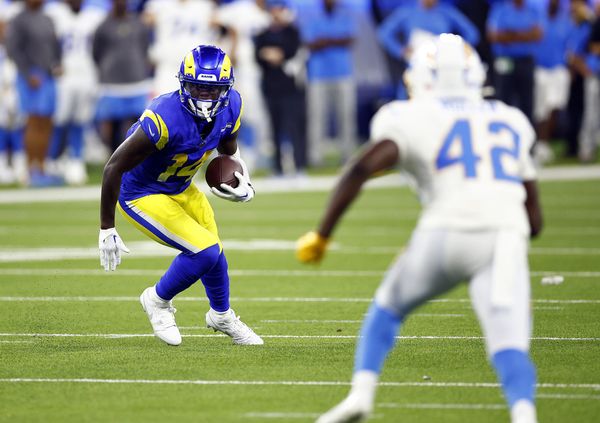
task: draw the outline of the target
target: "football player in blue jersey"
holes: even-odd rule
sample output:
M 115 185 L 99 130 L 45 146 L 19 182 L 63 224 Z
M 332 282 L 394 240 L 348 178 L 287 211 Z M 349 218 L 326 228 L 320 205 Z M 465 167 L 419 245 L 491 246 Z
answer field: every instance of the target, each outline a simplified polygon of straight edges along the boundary
M 240 184 L 235 188 L 223 184 L 220 190 L 212 187 L 212 192 L 220 198 L 237 202 L 250 201 L 255 194 L 247 170 L 240 156 L 236 140 L 242 113 L 242 101 L 239 93 L 233 89 L 234 77 L 231 61 L 225 52 L 214 46 L 200 45 L 185 56 L 178 74 L 181 89 L 155 98 L 127 134 L 127 138 L 111 157 L 104 168 L 101 198 L 101 224 L 99 238 L 101 265 L 107 270 L 114 270 L 120 264 L 122 252 L 129 252 L 115 229 L 115 204 L 126 219 L 151 239 L 181 251 L 155 286 L 147 288 L 140 296 L 140 301 L 158 338 L 170 345 L 178 345 L 183 341 L 175 322 L 172 298 L 201 279 L 211 306 L 206 315 L 207 326 L 231 336 L 234 343 L 249 345 L 263 344 L 263 340 L 239 319 L 229 305 L 229 289 L 228 266 L 219 237 L 213 211 L 206 197 L 192 182 L 193 176 L 215 149 L 221 154 L 233 155 L 242 163 L 243 173 L 235 172 Z

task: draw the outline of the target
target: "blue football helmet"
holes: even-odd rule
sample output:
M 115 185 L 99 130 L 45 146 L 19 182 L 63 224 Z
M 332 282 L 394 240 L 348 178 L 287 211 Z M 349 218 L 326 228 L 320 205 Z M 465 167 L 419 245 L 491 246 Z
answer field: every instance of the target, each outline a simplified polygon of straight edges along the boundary
M 229 101 L 229 94 L 234 82 L 234 73 L 230 58 L 224 51 L 217 47 L 209 45 L 200 45 L 187 54 L 180 65 L 180 70 L 177 76 L 180 82 L 180 99 L 185 109 L 195 116 L 202 118 L 210 122 L 213 118 L 224 110 Z

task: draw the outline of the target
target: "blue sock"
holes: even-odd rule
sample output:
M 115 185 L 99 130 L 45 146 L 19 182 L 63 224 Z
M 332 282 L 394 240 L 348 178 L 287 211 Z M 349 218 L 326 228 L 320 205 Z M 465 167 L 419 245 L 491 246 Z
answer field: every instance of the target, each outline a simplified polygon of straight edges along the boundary
M 514 349 L 506 349 L 495 353 L 492 358 L 492 363 L 495 368 L 509 406 L 511 407 L 519 400 L 527 400 L 533 403 L 535 396 L 536 374 L 535 368 L 526 352 Z
M 228 310 L 230 306 L 229 301 L 229 288 L 228 265 L 224 253 L 221 253 L 215 266 L 208 272 L 201 277 L 202 282 L 205 288 L 206 292 L 211 308 L 216 311 L 223 312 Z
M 156 285 L 156 291 L 159 297 L 165 300 L 171 300 L 174 296 L 188 288 L 208 272 L 217 264 L 220 254 L 220 248 L 218 243 L 195 254 L 186 253 L 182 253 L 175 257 L 169 268 Z
M 353 371 L 368 370 L 380 373 L 387 355 L 393 347 L 395 343 L 395 337 L 399 330 L 402 319 L 396 316 L 389 311 L 379 307 L 374 302 L 370 308 L 367 316 L 364 320 L 355 356 L 355 367 Z
M 12 151 L 13 154 L 18 152 L 22 152 L 24 148 L 23 143 L 23 139 L 24 129 L 25 128 L 21 127 L 10 131 L 10 133 L 9 140 L 11 145 Z
M 84 129 L 83 125 L 77 124 L 71 124 L 69 128 L 68 134 L 70 154 L 70 157 L 76 159 L 82 159 L 83 155 L 84 135 Z
M 50 159 L 54 160 L 58 159 L 62 152 L 63 142 L 63 138 L 65 127 L 63 126 L 55 126 L 53 130 L 52 136 L 50 142 L 47 155 Z
M 4 152 L 8 152 L 9 148 L 9 132 L 3 128 L 0 128 L 0 153 Z

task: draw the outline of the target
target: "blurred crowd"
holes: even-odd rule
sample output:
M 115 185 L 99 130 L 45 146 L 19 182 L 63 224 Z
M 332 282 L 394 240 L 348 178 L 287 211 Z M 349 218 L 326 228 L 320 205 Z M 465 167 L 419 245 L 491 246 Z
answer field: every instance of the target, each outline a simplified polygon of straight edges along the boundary
M 587 164 L 596 160 L 600 133 L 600 0 L 128 0 L 0 0 L 0 183 L 41 186 L 85 184 L 87 178 L 86 163 L 103 163 L 124 139 L 127 130 L 143 112 L 151 97 L 180 89 L 176 74 L 187 51 L 200 44 L 215 44 L 228 52 L 234 65 L 235 87 L 244 98 L 244 113 L 239 135 L 243 154 L 250 167 L 264 169 L 276 177 L 303 177 L 308 168 L 343 164 L 368 136 L 369 119 L 384 102 L 409 97 L 402 76 L 414 47 L 440 33 L 456 33 L 475 46 L 487 67 L 486 97 L 500 99 L 521 109 L 536 127 L 538 140 L 532 153 L 540 166 L 556 159 L 555 150 Z M 563 142 L 560 149 L 550 143 Z

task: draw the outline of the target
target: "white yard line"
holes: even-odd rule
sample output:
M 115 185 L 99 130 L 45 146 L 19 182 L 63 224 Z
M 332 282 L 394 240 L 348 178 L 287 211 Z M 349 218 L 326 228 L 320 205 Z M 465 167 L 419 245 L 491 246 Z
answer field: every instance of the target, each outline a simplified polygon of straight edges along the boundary
M 152 334 L 117 334 L 85 333 L 76 334 L 72 333 L 0 333 L 0 337 L 24 337 L 75 338 L 94 338 L 117 339 L 129 338 L 150 337 L 155 336 Z M 262 338 L 281 339 L 358 339 L 359 335 L 261 335 Z M 483 340 L 483 336 L 424 336 L 396 336 L 396 339 L 411 340 Z M 582 342 L 599 342 L 600 338 L 592 337 L 587 338 L 577 337 L 531 337 L 531 341 Z M 186 338 L 200 338 L 223 337 L 226 335 L 220 334 L 183 334 L 182 336 Z
M 0 302 L 135 302 L 139 301 L 139 297 L 135 296 L 32 296 L 28 297 L 24 296 L 0 296 Z M 372 298 L 345 298 L 323 297 L 233 297 L 229 300 L 233 302 L 290 302 L 313 303 L 368 303 L 372 302 Z M 535 299 L 531 301 L 535 304 L 600 304 L 600 299 L 573 299 L 569 300 L 549 299 Z M 470 304 L 471 300 L 466 298 L 449 298 L 445 299 L 434 299 L 429 301 L 429 303 L 461 303 Z M 178 297 L 176 302 L 188 302 L 207 301 L 206 297 Z
M 299 320 L 260 320 L 261 323 L 301 323 L 299 324 L 308 323 L 362 323 L 364 320 L 321 320 L 317 319 Z M 434 313 L 414 313 L 409 316 L 412 317 L 441 317 L 445 318 L 450 317 L 463 317 L 466 315 L 464 314 Z
M 310 419 L 314 420 L 314 419 L 319 417 L 320 413 L 311 413 L 289 412 L 250 412 L 248 413 L 244 413 L 241 417 L 252 419 Z
M 538 393 L 536 395 L 536 399 L 559 399 L 564 400 L 562 399 L 571 400 L 600 400 L 600 395 L 590 395 L 568 394 L 556 394 Z
M 300 380 L 292 381 L 236 380 L 179 380 L 157 379 L 110 379 L 88 378 L 0 378 L 0 383 L 78 383 L 101 384 L 112 384 L 189 385 L 239 385 L 243 386 L 250 385 L 299 386 L 348 386 L 352 383 L 348 381 L 304 381 Z M 384 387 L 412 387 L 455 388 L 499 388 L 500 384 L 493 382 L 379 382 L 378 385 Z M 545 389 L 585 389 L 600 390 L 600 384 L 543 383 L 538 383 L 536 388 Z
M 47 261 L 90 259 L 98 259 L 98 251 L 96 247 L 89 247 L 85 248 L 79 247 L 47 247 L 43 248 L 0 248 L 0 262 Z M 226 251 L 243 251 L 247 253 L 270 251 L 284 252 L 295 251 L 295 241 L 266 239 L 236 240 L 231 239 L 222 241 Z M 178 251 L 150 241 L 127 243 L 133 253 L 126 255 L 126 260 L 142 259 L 149 257 L 174 257 Z M 401 251 L 402 246 L 390 246 L 366 247 L 343 246 L 333 243 L 330 249 L 340 254 L 357 255 L 394 255 Z M 538 247 L 530 249 L 529 255 L 558 255 L 593 256 L 600 255 L 600 248 L 574 248 L 552 247 Z
M 107 272 L 99 268 L 97 269 L 89 269 L 81 268 L 77 269 L 45 268 L 35 269 L 13 268 L 0 268 L 0 275 L 30 276 L 46 276 L 50 275 L 65 276 L 104 275 L 143 276 L 160 276 L 164 273 L 166 269 L 158 269 L 154 270 L 146 269 L 118 269 L 115 273 Z M 312 276 L 335 277 L 380 277 L 384 275 L 385 271 L 321 270 L 288 270 L 266 269 L 229 269 L 229 276 L 244 277 L 252 277 L 256 276 L 265 277 L 303 277 Z M 569 276 L 564 273 L 557 272 L 564 276 Z M 550 276 L 557 273 L 549 272 Z
M 479 404 L 435 403 L 379 403 L 375 405 L 380 408 L 388 408 L 419 409 L 438 409 L 461 410 L 506 410 L 507 406 L 504 404 Z
M 288 270 L 266 269 L 229 269 L 230 276 L 241 277 L 314 277 L 318 276 L 327 277 L 347 277 L 351 280 L 359 280 L 358 277 L 382 277 L 386 271 L 348 270 Z M 165 273 L 165 269 L 118 269 L 115 273 L 106 272 L 101 269 L 96 269 L 76 268 L 72 269 L 64 268 L 38 268 L 34 269 L 14 268 L 0 268 L 0 275 L 29 276 L 46 276 L 50 275 L 59 276 L 77 276 L 100 275 L 145 276 L 159 276 Z M 534 277 L 541 276 L 561 275 L 565 277 L 590 278 L 600 278 L 600 271 L 556 271 L 544 270 L 542 271 L 533 271 L 529 274 Z
M 97 201 L 100 197 L 100 186 L 90 186 L 88 187 L 73 187 L 32 189 L 34 188 L 0 190 L 0 204 L 49 202 L 86 201 Z M 329 191 L 334 185 L 339 176 L 333 176 L 311 176 L 300 184 L 292 184 L 287 180 L 275 180 L 268 178 L 261 178 L 253 179 L 253 184 L 261 195 L 271 193 L 288 192 Z M 600 165 L 591 165 L 589 166 L 560 166 L 543 168 L 538 172 L 539 180 L 546 181 L 583 180 L 600 179 Z M 405 179 L 399 174 L 392 174 L 368 181 L 368 186 L 372 188 L 382 188 L 402 186 L 406 185 Z M 201 183 L 197 186 L 203 191 L 208 192 L 206 184 Z

